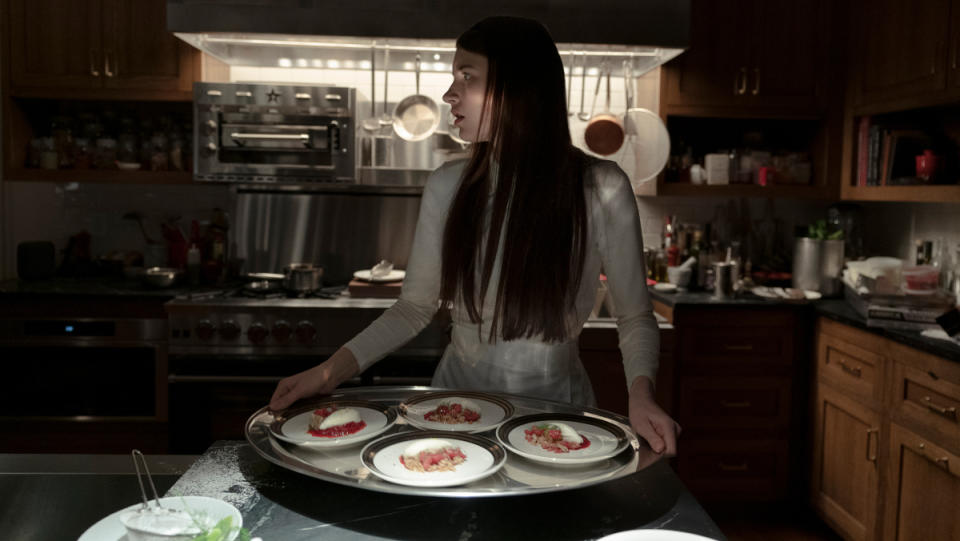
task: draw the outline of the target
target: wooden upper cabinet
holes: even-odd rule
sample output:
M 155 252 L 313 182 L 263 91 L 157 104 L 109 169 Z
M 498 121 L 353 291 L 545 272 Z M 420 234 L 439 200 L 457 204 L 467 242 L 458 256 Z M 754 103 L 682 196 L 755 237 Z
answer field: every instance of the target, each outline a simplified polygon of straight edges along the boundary
M 798 110 L 811 113 L 823 103 L 823 75 L 827 61 L 827 46 L 826 31 L 829 25 L 830 11 L 824 0 L 797 2 L 793 0 L 694 0 L 691 13 L 691 43 L 689 49 L 665 67 L 664 101 L 667 105 L 684 106 L 722 107 L 748 111 L 756 108 Z
M 854 56 L 859 75 L 855 90 L 855 96 L 860 106 L 913 97 L 929 97 L 929 93 L 944 93 L 947 79 L 951 0 L 928 0 L 921 2 L 906 0 L 860 0 L 851 14 L 858 29 L 855 45 L 859 50 Z
M 139 0 L 104 0 L 104 49 L 107 63 L 112 71 L 104 80 L 106 86 L 117 88 L 166 88 L 190 91 L 192 83 L 191 62 L 192 48 L 167 31 L 165 3 Z
M 951 89 L 955 89 L 960 88 L 960 0 L 954 0 L 951 6 L 950 29 L 950 38 L 948 42 L 949 49 L 948 54 L 949 61 L 948 70 L 948 84 Z
M 66 86 L 77 88 L 96 88 L 102 85 L 101 6 L 100 0 L 80 0 L 68 2 L 57 0 L 9 0 L 8 8 L 10 43 L 10 66 L 13 85 L 35 87 Z
M 664 97 L 668 103 L 682 105 L 733 105 L 737 103 L 740 89 L 745 89 L 747 70 L 746 60 L 748 44 L 744 38 L 749 30 L 749 19 L 743 15 L 750 12 L 752 0 L 733 0 L 722 2 L 707 0 L 693 1 L 691 15 L 691 43 L 689 48 L 667 66 L 667 91 Z
M 161 99 L 191 100 L 191 84 L 198 73 L 199 53 L 166 30 L 166 0 L 79 0 L 68 2 L 53 0 L 7 0 L 9 9 L 11 95 L 28 97 L 96 99 Z

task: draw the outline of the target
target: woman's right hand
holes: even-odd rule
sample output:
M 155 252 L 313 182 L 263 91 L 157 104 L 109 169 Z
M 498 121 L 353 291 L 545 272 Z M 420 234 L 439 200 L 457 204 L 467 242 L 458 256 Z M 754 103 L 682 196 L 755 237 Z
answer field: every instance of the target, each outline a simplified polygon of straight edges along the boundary
M 281 380 L 278 384 L 270 401 L 269 408 L 273 411 L 279 411 L 285 409 L 299 399 L 319 394 L 327 394 L 333 391 L 339 384 L 353 376 L 360 370 L 352 352 L 345 348 L 341 348 L 324 362 L 312 368 Z

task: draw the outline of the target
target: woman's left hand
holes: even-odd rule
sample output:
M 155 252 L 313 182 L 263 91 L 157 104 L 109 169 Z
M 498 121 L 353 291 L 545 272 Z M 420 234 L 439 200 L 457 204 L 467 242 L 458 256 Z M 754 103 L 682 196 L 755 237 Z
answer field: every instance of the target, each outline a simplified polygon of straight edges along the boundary
M 677 451 L 677 440 L 682 428 L 656 403 L 652 381 L 648 377 L 640 376 L 634 380 L 629 392 L 629 417 L 632 427 L 641 437 L 645 439 L 654 452 L 668 456 L 675 456 Z

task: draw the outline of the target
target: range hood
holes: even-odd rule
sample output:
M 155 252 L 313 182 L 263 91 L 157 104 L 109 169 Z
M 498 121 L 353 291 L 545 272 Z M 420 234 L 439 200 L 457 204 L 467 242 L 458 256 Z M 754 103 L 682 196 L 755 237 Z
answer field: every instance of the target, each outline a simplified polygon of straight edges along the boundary
M 689 42 L 690 0 L 503 0 L 476 2 L 445 0 L 364 0 L 359 2 L 324 0 L 167 0 L 167 28 L 185 41 L 230 65 L 244 66 L 323 68 L 362 67 L 371 47 L 386 48 L 401 54 L 391 57 L 391 69 L 407 69 L 416 52 L 433 53 L 437 71 L 450 69 L 441 60 L 449 61 L 456 37 L 475 22 L 490 15 L 507 15 L 534 18 L 547 25 L 564 57 L 583 56 L 587 65 L 599 64 L 603 57 L 632 58 L 634 74 L 639 75 L 680 54 Z M 433 71 L 425 64 L 424 71 Z

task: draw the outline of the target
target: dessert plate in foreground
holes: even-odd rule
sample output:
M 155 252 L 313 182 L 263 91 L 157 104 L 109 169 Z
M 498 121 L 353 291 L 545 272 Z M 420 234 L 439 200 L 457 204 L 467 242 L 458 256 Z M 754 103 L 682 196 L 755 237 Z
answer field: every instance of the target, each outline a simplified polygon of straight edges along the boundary
M 326 400 L 312 403 L 280 412 L 269 426 L 272 435 L 281 440 L 297 444 L 304 444 L 319 448 L 339 447 L 357 444 L 368 440 L 386 431 L 396 422 L 397 414 L 395 410 L 386 405 L 374 402 L 347 400 Z
M 502 468 L 507 458 L 506 451 L 497 443 L 475 435 L 437 431 L 416 431 L 390 435 L 369 443 L 362 451 L 361 462 L 373 475 L 396 484 L 420 487 L 442 487 L 463 485 L 492 475 Z
M 400 414 L 406 422 L 421 429 L 473 433 L 482 432 L 496 427 L 514 415 L 514 408 L 511 403 L 495 395 L 485 393 L 468 391 L 444 391 L 424 393 L 410 397 L 398 406 Z
M 599 418 L 589 416 L 558 413 L 543 413 L 524 416 L 512 419 L 500 426 L 496 432 L 497 439 L 509 450 L 521 456 L 534 461 L 552 464 L 575 465 L 588 464 L 604 460 L 617 455 L 629 446 L 630 439 L 621 427 Z
M 176 496 L 174 497 L 164 497 L 159 500 L 163 508 L 178 510 L 188 510 L 204 522 L 205 527 L 212 527 L 221 519 L 227 516 L 232 517 L 232 525 L 237 528 L 226 537 L 226 541 L 231 541 L 236 538 L 243 523 L 241 514 L 233 505 L 218 499 L 202 496 Z M 142 503 L 138 502 L 105 517 L 90 527 L 80 536 L 78 541 L 125 541 L 131 539 L 120 517 L 142 508 Z M 150 500 L 150 506 L 156 505 L 155 500 Z

